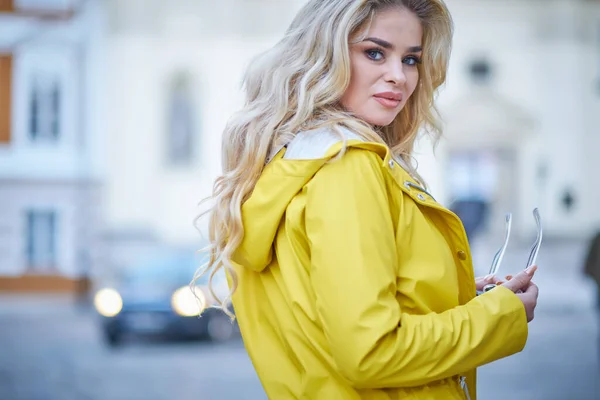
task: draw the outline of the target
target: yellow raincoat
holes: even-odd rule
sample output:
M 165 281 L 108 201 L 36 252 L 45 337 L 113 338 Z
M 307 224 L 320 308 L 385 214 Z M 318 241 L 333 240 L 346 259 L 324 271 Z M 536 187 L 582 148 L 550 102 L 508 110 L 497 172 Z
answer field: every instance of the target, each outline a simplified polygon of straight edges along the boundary
M 475 368 L 522 350 L 528 337 L 525 309 L 515 294 L 502 286 L 476 297 L 472 263 L 466 236 L 460 220 L 418 187 L 418 183 L 393 159 L 386 145 L 348 139 L 346 153 L 338 160 L 327 162 L 342 148 L 343 142 L 335 143 L 322 158 L 297 160 L 283 158 L 283 148 L 265 168 L 252 195 L 242 207 L 244 239 L 232 258 L 240 282 L 232 301 L 246 348 L 268 397 L 273 400 L 296 399 L 467 399 L 475 399 Z

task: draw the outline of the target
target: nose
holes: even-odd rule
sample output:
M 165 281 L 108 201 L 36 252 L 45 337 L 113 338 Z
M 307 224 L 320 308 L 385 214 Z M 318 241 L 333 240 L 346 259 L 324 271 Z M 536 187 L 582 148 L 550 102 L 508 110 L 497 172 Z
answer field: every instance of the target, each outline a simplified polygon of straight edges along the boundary
M 404 64 L 400 61 L 389 62 L 385 76 L 385 80 L 390 83 L 397 85 L 403 85 L 406 81 L 406 77 L 404 69 Z

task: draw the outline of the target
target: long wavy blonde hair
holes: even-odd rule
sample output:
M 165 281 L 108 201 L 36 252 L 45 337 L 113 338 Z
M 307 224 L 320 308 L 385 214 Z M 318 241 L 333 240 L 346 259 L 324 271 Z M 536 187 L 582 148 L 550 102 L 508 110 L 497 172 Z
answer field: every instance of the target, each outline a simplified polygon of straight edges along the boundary
M 223 267 L 229 276 L 231 284 L 230 295 L 224 299 L 217 299 L 218 306 L 231 316 L 228 306 L 238 284 L 236 273 L 231 262 L 231 256 L 241 242 L 244 234 L 240 207 L 250 196 L 262 172 L 269 154 L 292 139 L 297 132 L 322 126 L 344 125 L 366 140 L 383 143 L 389 147 L 394 155 L 403 159 L 411 166 L 410 158 L 417 134 L 422 130 L 432 134 L 436 142 L 441 133 L 434 101 L 436 91 L 445 81 L 450 53 L 453 27 L 450 15 L 442 0 L 310 0 L 296 16 L 283 38 L 272 48 L 256 58 L 246 72 L 243 86 L 246 96 L 245 106 L 228 121 L 222 139 L 222 175 L 215 180 L 209 208 L 199 216 L 209 215 L 209 261 L 197 272 L 195 279 L 209 273 L 212 293 L 212 279 Z M 351 72 L 350 67 L 349 45 L 353 41 L 360 41 L 368 31 L 374 15 L 392 7 L 402 7 L 415 13 L 423 25 L 423 55 L 419 70 L 419 84 L 403 109 L 390 125 L 383 127 L 373 127 L 341 108 L 339 101 L 349 85 Z

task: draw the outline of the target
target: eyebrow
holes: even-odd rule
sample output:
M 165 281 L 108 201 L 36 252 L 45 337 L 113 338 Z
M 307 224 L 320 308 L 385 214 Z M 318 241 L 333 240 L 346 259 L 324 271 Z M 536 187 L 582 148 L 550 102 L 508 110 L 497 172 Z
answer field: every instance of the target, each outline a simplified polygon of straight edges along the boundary
M 382 39 L 377 38 L 373 37 L 370 37 L 363 40 L 364 41 L 370 41 L 381 46 L 382 47 L 388 49 L 393 49 L 394 45 Z M 409 53 L 410 52 L 421 52 L 422 50 L 422 46 L 414 46 L 408 48 Z

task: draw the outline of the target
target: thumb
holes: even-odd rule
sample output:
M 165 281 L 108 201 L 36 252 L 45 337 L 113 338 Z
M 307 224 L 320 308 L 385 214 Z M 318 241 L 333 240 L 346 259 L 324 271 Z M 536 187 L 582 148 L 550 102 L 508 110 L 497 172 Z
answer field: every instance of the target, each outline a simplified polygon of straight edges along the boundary
M 537 269 L 537 266 L 531 266 L 517 274 L 510 280 L 504 283 L 503 286 L 515 292 L 519 290 L 527 287 Z

